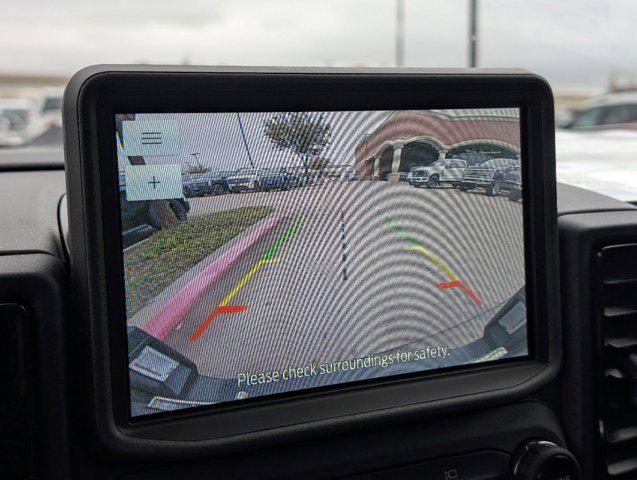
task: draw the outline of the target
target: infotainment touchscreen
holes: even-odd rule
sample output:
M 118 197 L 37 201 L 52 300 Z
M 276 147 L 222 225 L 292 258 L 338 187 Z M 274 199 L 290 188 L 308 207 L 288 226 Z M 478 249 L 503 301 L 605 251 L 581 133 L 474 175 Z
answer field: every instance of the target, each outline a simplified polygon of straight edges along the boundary
M 522 162 L 519 108 L 441 110 L 187 113 L 143 113 L 115 115 L 124 291 L 127 328 L 131 417 L 302 392 L 319 393 L 345 383 L 350 388 L 372 380 L 409 378 L 423 372 L 527 356 L 529 349 L 526 318 Z

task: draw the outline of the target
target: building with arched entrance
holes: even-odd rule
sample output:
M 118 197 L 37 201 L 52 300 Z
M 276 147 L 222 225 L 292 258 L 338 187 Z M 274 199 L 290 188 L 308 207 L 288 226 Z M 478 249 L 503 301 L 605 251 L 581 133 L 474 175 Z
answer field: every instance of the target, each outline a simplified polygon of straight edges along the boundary
M 376 129 L 365 135 L 355 148 L 355 166 L 360 178 L 371 179 L 398 179 L 401 172 L 408 172 L 412 167 L 429 165 L 438 159 L 451 158 L 462 158 L 470 164 L 478 163 L 489 158 L 520 158 L 520 129 L 518 109 L 455 109 L 453 110 L 417 110 L 392 112 Z

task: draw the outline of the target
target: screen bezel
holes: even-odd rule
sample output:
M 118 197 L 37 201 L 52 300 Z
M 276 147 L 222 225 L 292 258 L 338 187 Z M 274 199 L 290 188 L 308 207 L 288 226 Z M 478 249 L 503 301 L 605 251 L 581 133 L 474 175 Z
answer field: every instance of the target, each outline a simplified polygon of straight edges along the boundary
M 553 375 L 559 356 L 555 318 L 555 251 L 553 145 L 546 133 L 547 117 L 552 114 L 550 91 L 544 82 L 531 75 L 475 75 L 423 72 L 364 72 L 332 73 L 325 71 L 184 71 L 176 72 L 157 71 L 105 72 L 93 75 L 78 88 L 78 136 L 85 141 L 79 157 L 84 157 L 82 186 L 84 198 L 83 212 L 91 212 L 93 217 L 83 216 L 84 244 L 97 254 L 98 266 L 85 261 L 86 274 L 95 296 L 102 300 L 99 311 L 90 315 L 94 356 L 99 353 L 108 374 L 98 368 L 93 374 L 108 395 L 95 403 L 107 402 L 107 424 L 126 436 L 169 441 L 197 439 L 212 441 L 235 435 L 267 431 L 323 420 L 349 418 L 364 414 L 406 412 L 468 402 L 493 401 L 502 395 L 517 396 Z M 262 397 L 220 406 L 131 418 L 128 391 L 128 370 L 121 259 L 118 191 L 114 120 L 116 113 L 158 113 L 323 110 L 386 110 L 450 108 L 519 108 L 523 179 L 527 324 L 530 354 L 526 357 L 417 373 L 281 394 L 282 398 Z M 545 158 L 530 169 L 529 158 Z M 106 334 L 101 338 L 94 338 L 99 330 Z

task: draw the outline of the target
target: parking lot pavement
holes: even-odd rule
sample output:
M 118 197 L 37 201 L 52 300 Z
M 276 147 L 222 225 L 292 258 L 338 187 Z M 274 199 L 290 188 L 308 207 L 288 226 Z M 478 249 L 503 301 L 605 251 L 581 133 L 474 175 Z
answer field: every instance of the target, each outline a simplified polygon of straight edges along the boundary
M 193 209 L 194 215 L 248 205 L 271 205 L 287 219 L 257 243 L 231 268 L 230 273 L 210 287 L 177 328 L 165 338 L 168 344 L 196 362 L 202 374 L 228 378 L 245 371 L 255 372 L 323 361 L 344 360 L 386 350 L 434 336 L 452 349 L 480 338 L 483 327 L 502 304 L 516 292 L 524 282 L 522 204 L 509 201 L 505 196 L 489 197 L 479 192 L 462 192 L 452 189 L 417 189 L 401 183 L 359 181 L 327 184 L 284 192 L 245 193 L 195 199 Z

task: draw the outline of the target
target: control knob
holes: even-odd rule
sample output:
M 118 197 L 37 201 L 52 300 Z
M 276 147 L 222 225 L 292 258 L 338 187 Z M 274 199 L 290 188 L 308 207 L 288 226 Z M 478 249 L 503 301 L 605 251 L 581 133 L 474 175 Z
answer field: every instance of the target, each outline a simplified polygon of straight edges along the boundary
M 530 440 L 521 445 L 514 454 L 512 461 L 512 473 L 511 478 L 514 480 L 579 480 L 580 476 L 579 466 L 577 461 L 573 454 L 566 449 L 559 446 L 552 442 L 544 440 Z

